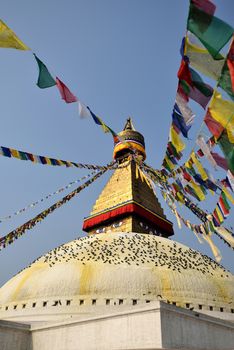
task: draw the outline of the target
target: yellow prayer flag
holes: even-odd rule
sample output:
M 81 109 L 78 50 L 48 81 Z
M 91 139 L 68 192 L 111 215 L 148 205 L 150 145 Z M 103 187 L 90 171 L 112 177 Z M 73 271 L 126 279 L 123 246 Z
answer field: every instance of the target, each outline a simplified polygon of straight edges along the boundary
M 217 121 L 225 128 L 226 128 L 228 137 L 230 142 L 234 144 L 234 102 L 228 100 L 224 100 L 223 101 L 222 96 L 219 92 L 215 91 L 214 90 L 213 96 L 210 103 L 209 109 L 212 117 Z
M 199 160 L 197 159 L 197 155 L 196 157 L 194 150 L 191 154 L 191 158 L 195 165 L 203 180 L 206 181 L 208 178 L 208 176 Z
M 225 239 L 225 241 L 226 241 L 230 244 L 233 249 L 234 247 L 234 238 L 230 232 L 223 227 L 219 226 L 221 227 L 216 227 L 215 229 L 217 233 Z
M 170 161 L 171 160 L 167 157 L 169 156 L 165 156 L 165 158 L 164 158 L 171 170 L 172 169 L 176 166 Z
M 224 220 L 223 216 L 218 206 L 216 206 L 215 210 L 219 219 L 219 220 L 221 224 Z
M 1 19 L 0 21 L 0 47 L 7 48 L 11 48 L 23 50 L 30 50 L 30 48 L 25 45 L 16 35 Z
M 198 185 L 193 181 L 191 180 L 189 184 L 191 185 L 198 197 L 201 201 L 205 199 L 205 196 L 199 185 Z
M 14 149 L 10 149 L 12 156 L 16 158 L 21 159 L 21 158 L 18 151 Z
M 215 244 L 213 242 L 211 238 L 211 234 L 210 232 L 207 236 L 207 234 L 203 234 L 204 241 L 205 240 L 206 240 L 208 244 L 209 244 L 213 254 L 217 262 L 220 262 L 222 258 L 222 256 L 219 250 Z
M 170 131 L 170 140 L 174 146 L 176 148 L 177 152 L 181 152 L 185 147 L 185 145 L 180 138 L 173 126 L 171 126 Z
M 224 186 L 222 189 L 225 194 L 232 204 L 234 205 L 234 200 L 232 196 L 229 192 Z
M 223 56 L 223 58 L 219 60 L 214 60 L 214 59 L 205 48 L 200 47 L 190 42 L 188 35 L 187 35 L 185 39 L 185 52 L 184 54 L 189 57 L 189 62 L 192 67 L 209 77 L 215 80 L 218 80 L 221 74 L 222 69 L 225 60 Z
M 177 196 L 179 201 L 183 204 L 185 203 L 184 200 L 184 196 L 181 194 L 183 193 L 177 192 Z

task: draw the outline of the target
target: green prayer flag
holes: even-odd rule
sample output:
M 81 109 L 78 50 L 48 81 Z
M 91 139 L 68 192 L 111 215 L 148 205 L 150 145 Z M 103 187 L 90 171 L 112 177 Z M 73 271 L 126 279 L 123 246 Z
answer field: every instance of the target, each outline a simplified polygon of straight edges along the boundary
M 227 210 L 230 210 L 231 208 L 227 200 L 225 193 L 222 191 L 221 194 L 221 196 L 223 200 L 225 207 Z
M 187 29 L 195 35 L 207 49 L 214 59 L 220 59 L 219 52 L 226 44 L 233 35 L 233 28 L 229 25 L 220 19 L 214 16 L 208 14 L 199 9 L 191 3 L 190 6 L 188 19 L 187 24 Z
M 53 86 L 56 85 L 56 82 L 51 75 L 48 70 L 44 63 L 34 54 L 34 56 L 38 64 L 39 70 L 39 75 L 38 79 L 37 84 L 39 88 L 48 88 Z
M 218 139 L 218 143 L 227 161 L 229 170 L 234 173 L 234 149 L 233 145 L 229 140 L 226 131 L 225 131 L 220 135 L 222 136 Z
M 232 83 L 229 69 L 226 61 L 225 63 L 222 70 L 220 78 L 218 82 L 218 86 L 220 86 L 234 101 L 234 92 L 232 87 Z

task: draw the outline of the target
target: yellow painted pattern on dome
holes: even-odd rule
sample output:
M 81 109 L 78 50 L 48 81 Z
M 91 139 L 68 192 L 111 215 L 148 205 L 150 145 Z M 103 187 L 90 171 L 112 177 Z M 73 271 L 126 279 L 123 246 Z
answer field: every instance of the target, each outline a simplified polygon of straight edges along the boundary
M 23 287 L 27 281 L 31 276 L 39 270 L 43 268 L 46 265 L 43 263 L 37 263 L 39 264 L 35 264 L 32 269 L 26 269 L 24 275 L 23 273 L 22 279 L 20 279 L 19 283 L 14 291 L 14 292 L 11 296 L 10 301 L 12 301 L 17 300 L 18 296 L 21 292 Z M 32 296 L 33 298 L 33 295 Z

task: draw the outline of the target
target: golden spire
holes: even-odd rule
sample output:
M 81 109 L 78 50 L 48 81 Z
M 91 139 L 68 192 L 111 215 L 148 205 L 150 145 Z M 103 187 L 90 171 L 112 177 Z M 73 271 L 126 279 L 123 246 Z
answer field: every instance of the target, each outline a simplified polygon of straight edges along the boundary
M 143 135 L 137 131 L 135 129 L 133 125 L 132 120 L 131 118 L 128 118 L 125 124 L 124 128 L 118 135 L 119 137 L 115 145 L 113 153 L 113 158 L 116 159 L 123 157 L 123 156 L 128 154 L 135 153 L 142 156 L 142 157 L 144 161 L 146 157 L 145 148 L 145 144 Z
M 145 159 L 145 145 L 143 135 L 136 131 L 133 125 L 131 118 L 128 118 L 123 131 L 118 134 L 121 140 L 116 143 L 114 149 L 114 158 L 119 160 L 120 156 L 122 160 L 97 199 L 89 216 L 84 221 L 83 230 L 91 234 L 105 232 L 132 232 L 147 233 L 159 235 L 166 237 L 173 235 L 172 223 L 168 221 L 149 182 L 138 166 L 134 159 L 130 160 L 129 155 L 132 153 L 139 155 Z

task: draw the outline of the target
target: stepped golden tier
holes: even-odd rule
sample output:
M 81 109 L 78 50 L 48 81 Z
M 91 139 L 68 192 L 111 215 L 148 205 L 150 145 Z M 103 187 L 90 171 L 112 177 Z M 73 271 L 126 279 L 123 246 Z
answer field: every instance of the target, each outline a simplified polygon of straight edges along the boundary
M 148 181 L 141 173 L 137 165 L 129 156 L 132 152 L 143 159 L 146 157 L 144 139 L 140 133 L 134 130 L 131 120 L 128 120 L 114 149 L 114 156 L 119 162 L 119 167 L 113 174 L 96 201 L 90 214 L 84 221 L 83 229 L 88 233 L 87 237 L 80 238 L 56 248 L 38 259 L 6 283 L 0 290 L 0 319 L 34 322 L 38 321 L 63 320 L 72 317 L 103 315 L 111 310 L 122 310 L 144 304 L 162 301 L 184 308 L 195 310 L 228 320 L 234 320 L 234 275 L 208 257 L 168 238 L 173 235 L 172 223 L 167 219 Z

